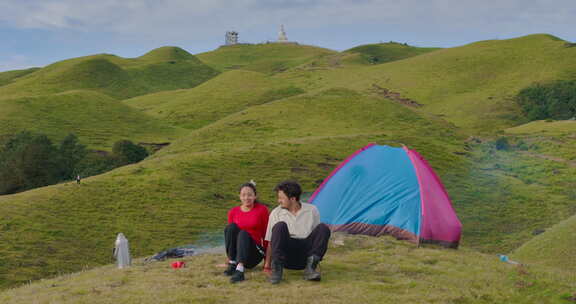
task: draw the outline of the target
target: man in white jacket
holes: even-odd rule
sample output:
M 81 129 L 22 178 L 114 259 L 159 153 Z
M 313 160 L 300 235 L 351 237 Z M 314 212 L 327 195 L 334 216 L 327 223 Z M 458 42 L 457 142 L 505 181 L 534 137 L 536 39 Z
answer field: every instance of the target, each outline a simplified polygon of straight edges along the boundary
M 314 205 L 300 202 L 301 188 L 299 184 L 293 181 L 283 181 L 274 188 L 277 193 L 279 206 L 272 211 L 269 218 L 265 240 L 270 242 L 265 261 L 265 270 L 271 268 L 270 282 L 277 285 L 282 279 L 283 268 L 292 269 L 304 269 L 304 279 L 311 281 L 320 281 L 321 276 L 317 269 L 318 264 L 326 253 L 330 236 L 330 231 L 327 225 L 320 223 L 320 214 Z

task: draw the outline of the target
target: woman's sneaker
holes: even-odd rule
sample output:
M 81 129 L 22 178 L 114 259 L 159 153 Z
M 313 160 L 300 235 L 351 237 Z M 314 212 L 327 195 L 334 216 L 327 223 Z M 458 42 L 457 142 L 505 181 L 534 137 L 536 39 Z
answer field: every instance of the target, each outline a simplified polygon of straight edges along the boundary
M 235 273 L 237 264 L 228 263 L 227 269 L 223 272 L 226 276 L 231 276 Z
M 235 283 L 240 282 L 245 280 L 244 272 L 238 271 L 236 270 L 232 275 L 230 279 L 231 284 L 232 283 Z

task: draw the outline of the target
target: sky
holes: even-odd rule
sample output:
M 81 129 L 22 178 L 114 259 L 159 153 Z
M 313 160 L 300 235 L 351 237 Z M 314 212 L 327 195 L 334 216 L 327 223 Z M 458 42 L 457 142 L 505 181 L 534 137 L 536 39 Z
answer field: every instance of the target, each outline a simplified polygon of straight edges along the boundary
M 572 42 L 576 41 L 576 0 L 339 0 L 96 0 L 0 0 L 0 71 L 39 67 L 70 58 L 105 53 L 131 58 L 140 56 L 153 49 L 164 46 L 178 46 L 193 54 L 214 50 L 223 44 L 226 31 L 238 31 L 240 43 L 258 43 L 277 40 L 280 25 L 284 25 L 289 40 L 304 44 L 313 45 L 340 51 L 364 44 L 393 41 L 424 47 L 454 47 L 482 40 L 507 39 L 537 33 L 547 33 Z

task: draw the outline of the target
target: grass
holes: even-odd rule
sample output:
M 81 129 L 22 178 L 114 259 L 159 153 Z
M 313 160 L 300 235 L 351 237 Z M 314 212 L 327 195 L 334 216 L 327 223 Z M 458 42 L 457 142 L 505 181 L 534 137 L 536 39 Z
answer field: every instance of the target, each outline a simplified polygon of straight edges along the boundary
M 159 152 L 140 164 L 123 167 L 102 175 L 85 179 L 80 186 L 67 183 L 0 198 L 0 214 L 6 214 L 0 220 L 6 228 L 0 237 L 4 262 L 0 267 L 1 280 L 5 287 L 63 272 L 77 271 L 86 265 L 94 266 L 107 263 L 110 246 L 118 232 L 124 232 L 134 245 L 134 256 L 150 254 L 163 248 L 177 245 L 174 240 L 194 240 L 202 232 L 220 228 L 225 221 L 226 210 L 236 202 L 236 186 L 248 180 L 257 179 L 263 202 L 275 202 L 271 189 L 276 183 L 287 178 L 297 179 L 311 192 L 338 162 L 368 142 L 394 143 L 398 140 L 421 151 L 428 151 L 427 157 L 432 164 L 446 171 L 458 162 L 458 157 L 446 151 L 443 144 L 431 142 L 414 135 L 402 135 L 402 130 L 373 119 L 359 125 L 358 120 L 367 118 L 365 112 L 367 106 L 384 113 L 395 111 L 425 128 L 430 125 L 427 121 L 395 104 L 377 100 L 364 100 L 358 96 L 347 103 L 350 92 L 326 92 L 322 99 L 349 111 L 344 116 L 342 111 L 326 112 L 316 125 L 297 124 L 284 133 L 271 131 L 283 127 L 284 121 L 278 120 L 272 113 L 286 117 L 301 117 L 301 123 L 316 116 L 317 111 L 300 112 L 299 107 L 310 106 L 311 98 L 294 98 L 254 107 L 243 116 L 244 120 L 234 117 L 198 130 Z M 239 136 L 235 134 L 246 134 L 245 123 L 251 123 L 253 115 L 262 117 L 260 126 L 250 132 L 250 136 Z M 331 132 L 316 132 L 333 123 Z M 21 264 L 17 272 L 10 265 Z M 430 131 L 430 137 L 443 135 Z
M 536 134 L 557 136 L 561 136 L 572 135 L 576 134 L 576 121 L 572 120 L 552 121 L 545 121 L 541 120 L 539 121 L 535 121 L 525 124 L 507 129 L 505 131 L 506 133 L 511 134 Z
M 513 97 L 522 89 L 536 82 L 543 82 L 558 79 L 572 79 L 576 76 L 573 72 L 576 67 L 576 49 L 564 47 L 564 43 L 547 35 L 531 35 L 508 40 L 479 42 L 460 47 L 439 50 L 405 59 L 372 66 L 342 66 L 329 69 L 313 70 L 294 69 L 278 76 L 307 91 L 329 87 L 343 87 L 368 93 L 372 90 L 374 84 L 398 93 L 403 97 L 412 99 L 423 105 L 422 111 L 440 116 L 446 120 L 472 135 L 482 134 L 489 135 L 501 130 L 527 122 Z
M 574 235 L 576 228 L 576 215 L 575 215 L 555 225 L 543 233 L 538 235 L 528 242 L 524 244 L 513 252 L 512 257 L 513 258 L 524 263 L 542 265 L 558 269 L 564 272 L 575 282 L 576 262 L 574 258 L 574 253 L 576 250 L 576 239 Z
M 8 290 L 0 294 L 0 300 L 4 303 L 21 303 L 25 302 L 44 303 L 288 303 L 303 302 L 326 303 L 349 303 L 354 302 L 375 303 L 568 303 L 576 284 L 542 266 L 531 266 L 519 267 L 499 262 L 496 256 L 480 254 L 468 249 L 453 250 L 426 248 L 417 248 L 413 245 L 386 237 L 376 238 L 360 236 L 336 235 L 345 245 L 338 246 L 332 243 L 321 266 L 323 277 L 321 282 L 306 282 L 301 279 L 301 271 L 286 271 L 284 281 L 277 286 L 271 285 L 261 271 L 261 266 L 247 273 L 247 281 L 232 285 L 221 273 L 223 269 L 216 266 L 224 261 L 224 254 L 209 254 L 185 258 L 186 268 L 174 270 L 170 268 L 171 261 L 147 263 L 138 260 L 132 268 L 118 270 L 111 265 L 77 273 L 44 280 L 16 289 Z
M 460 208 L 457 209 L 464 225 L 464 244 L 487 252 L 502 253 L 510 252 L 532 238 L 533 231 L 547 228 L 576 213 L 575 197 L 576 193 L 572 190 L 576 184 L 576 167 L 565 161 L 559 161 L 554 154 L 547 154 L 551 149 L 542 150 L 541 146 L 548 146 L 546 141 L 558 141 L 562 138 L 529 135 L 522 137 L 509 137 L 512 146 L 507 150 L 497 150 L 493 141 L 487 139 L 482 143 L 470 145 L 470 157 L 473 164 L 472 170 L 464 171 L 467 175 L 454 174 L 460 183 L 445 179 L 445 183 L 459 185 L 450 192 Z M 555 150 L 556 155 L 574 155 L 574 143 L 564 145 L 556 145 Z
M 493 264 L 472 264 L 486 256 L 476 252 L 509 253 L 531 239 L 533 230 L 547 228 L 575 214 L 575 143 L 571 129 L 556 131 L 556 122 L 532 131 L 532 125 L 519 126 L 525 121 L 510 96 L 531 82 L 573 77 L 574 49 L 563 47 L 563 42 L 546 35 L 535 35 L 509 40 L 480 42 L 457 48 L 445 49 L 378 65 L 347 63 L 354 55 L 305 46 L 271 44 L 224 47 L 196 57 L 223 72 L 198 86 L 186 83 L 188 67 L 199 63 L 178 48 L 162 48 L 132 60 L 108 55 L 71 59 L 17 78 L 11 83 L 0 87 L 2 111 L 0 129 L 16 131 L 22 127 L 48 131 L 54 139 L 73 130 L 87 137 L 91 145 L 106 147 L 114 138 L 128 135 L 151 140 L 171 140 L 172 144 L 140 163 L 86 179 L 81 186 L 65 183 L 0 198 L 0 288 L 13 287 L 34 280 L 107 264 L 116 233 L 124 232 L 131 241 L 134 257 L 146 256 L 168 247 L 194 242 L 206 231 L 220 230 L 227 210 L 236 203 L 236 186 L 251 179 L 257 180 L 262 200 L 272 206 L 275 199 L 271 190 L 276 183 L 287 178 L 299 180 L 306 191 L 313 191 L 339 162 L 369 142 L 399 146 L 403 143 L 423 154 L 442 179 L 464 226 L 463 250 L 454 253 L 471 262 L 446 276 L 429 276 L 430 267 L 442 262 L 435 257 L 397 269 L 394 263 L 380 265 L 394 270 L 392 276 L 399 285 L 383 282 L 341 287 L 362 276 L 375 280 L 376 275 L 349 264 L 370 253 L 367 260 L 379 258 L 380 247 L 346 251 L 331 264 L 334 270 L 351 274 L 325 292 L 343 298 L 401 297 L 403 302 L 430 302 L 407 291 L 417 290 L 434 296 L 430 301 L 461 303 L 474 302 L 561 302 L 560 296 L 568 299 L 555 271 L 542 264 L 541 280 L 505 280 L 503 273 L 480 275 Z M 382 96 L 374 84 L 424 105 L 413 109 Z M 501 136 L 512 142 L 509 150 L 496 150 L 494 143 Z M 80 296 L 109 292 L 104 282 L 94 292 L 78 287 Z M 135 290 L 113 296 L 138 303 Z M 402 260 L 408 253 L 402 252 L 384 257 Z M 156 281 L 141 282 L 147 293 Z M 399 294 L 383 292 L 388 287 L 402 290 Z M 211 292 L 205 286 L 190 293 Z M 207 296 L 201 300 L 217 302 L 221 299 Z M 67 294 L 78 302 L 90 301 Z M 52 287 L 37 284 L 48 293 Z M 459 290 L 459 281 L 470 288 Z M 324 291 L 313 289 L 309 297 Z M 138 280 L 140 273 L 125 280 Z M 172 302 L 190 296 L 178 295 Z M 122 282 L 113 282 L 112 291 Z M 167 74 L 151 72 L 158 68 Z M 81 70 L 86 74 L 66 73 Z M 265 281 L 255 276 L 254 283 Z M 482 278 L 476 284 L 470 278 Z M 23 289 L 21 296 L 32 293 Z M 485 292 L 472 292 L 481 287 Z
M 123 139 L 128 139 L 138 142 L 171 142 L 183 134 L 182 130 L 170 126 L 164 122 L 137 111 L 108 96 L 92 91 L 68 91 L 68 92 L 43 96 L 23 97 L 11 99 L 0 99 L 0 105 L 3 110 L 0 114 L 0 135 L 14 134 L 22 130 L 26 130 L 46 134 L 55 141 L 60 141 L 71 132 L 76 134 L 80 139 L 82 143 L 93 149 L 101 149 L 110 150 L 114 142 Z
M 441 48 L 426 48 L 416 47 L 394 42 L 385 43 L 370 44 L 354 47 L 344 52 L 356 54 L 358 55 L 356 56 L 348 58 L 345 62 L 360 64 L 380 64 L 408 58 L 435 51 Z
M 9 84 L 0 87 L 0 98 L 52 94 L 71 90 L 86 89 L 95 90 L 116 98 L 127 98 L 163 90 L 169 90 L 193 87 L 217 75 L 216 71 L 201 62 L 191 54 L 184 55 L 185 51 L 177 48 L 169 48 L 151 52 L 139 58 L 133 59 L 126 59 L 111 55 L 103 54 L 70 59 L 58 62 L 21 77 Z M 157 54 L 168 53 L 181 54 L 177 56 L 157 55 Z
M 199 128 L 242 110 L 250 106 L 257 105 L 303 93 L 301 89 L 271 78 L 259 72 L 235 70 L 220 75 L 192 89 L 161 92 L 125 100 L 125 103 L 150 115 L 167 121 L 174 125 L 194 129 Z
M 319 47 L 291 44 L 270 43 L 265 44 L 243 44 L 228 46 L 222 46 L 216 50 L 196 55 L 201 61 L 221 71 L 238 69 L 254 71 L 269 74 L 279 73 L 307 62 L 319 56 L 333 54 L 337 52 Z
M 37 71 L 39 68 L 28 68 L 30 69 L 19 70 L 15 70 L 3 72 L 0 72 L 0 86 L 2 86 L 8 84 L 12 82 L 18 78 L 24 76 L 33 72 Z

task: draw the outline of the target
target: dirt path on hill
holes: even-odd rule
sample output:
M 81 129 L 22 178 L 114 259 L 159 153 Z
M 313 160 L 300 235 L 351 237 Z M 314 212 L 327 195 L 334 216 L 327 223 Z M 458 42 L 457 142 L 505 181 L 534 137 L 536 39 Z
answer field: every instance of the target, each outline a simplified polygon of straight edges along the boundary
M 559 157 L 541 154 L 534 153 L 525 151 L 520 151 L 520 153 L 528 156 L 533 157 L 544 159 L 552 161 L 564 163 L 568 165 L 569 167 L 576 168 L 576 161 L 572 161 L 564 159 Z

